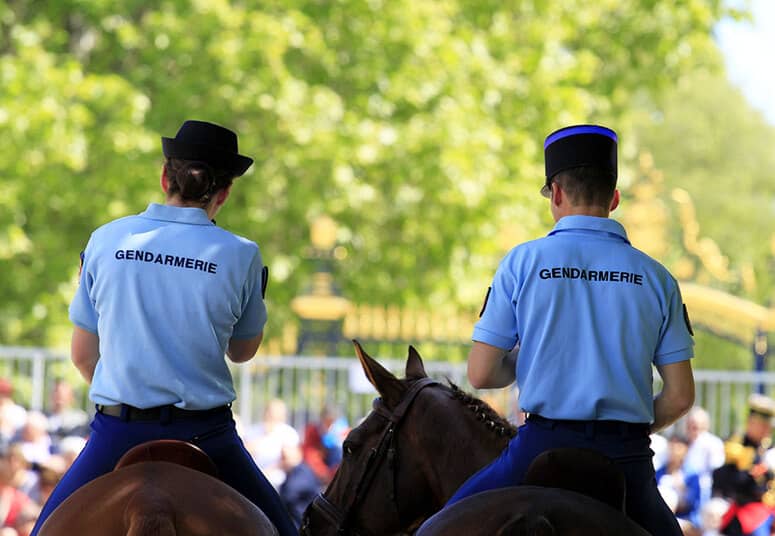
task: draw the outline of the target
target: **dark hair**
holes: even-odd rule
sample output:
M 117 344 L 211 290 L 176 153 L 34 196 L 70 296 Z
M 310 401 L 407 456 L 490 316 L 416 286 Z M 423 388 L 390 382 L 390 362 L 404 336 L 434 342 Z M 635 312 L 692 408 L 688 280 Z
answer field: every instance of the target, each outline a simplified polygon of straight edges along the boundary
M 228 170 L 215 168 L 203 161 L 195 161 L 173 158 L 168 158 L 165 163 L 169 185 L 168 195 L 179 195 L 183 200 L 196 202 L 205 205 L 210 201 L 214 193 L 232 184 L 234 177 Z
M 578 206 L 598 206 L 607 209 L 613 197 L 616 186 L 617 178 L 613 171 L 594 166 L 581 166 L 558 172 L 551 181 L 558 183 L 570 199 L 571 203 Z

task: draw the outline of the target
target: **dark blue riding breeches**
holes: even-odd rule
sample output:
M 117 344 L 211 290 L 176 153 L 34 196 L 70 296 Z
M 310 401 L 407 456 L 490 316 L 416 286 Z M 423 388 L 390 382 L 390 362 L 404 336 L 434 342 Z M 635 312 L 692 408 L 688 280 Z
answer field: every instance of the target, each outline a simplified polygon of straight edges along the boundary
M 35 536 L 46 519 L 65 499 L 83 485 L 111 471 L 123 454 L 138 444 L 157 439 L 172 439 L 188 441 L 200 447 L 213 461 L 218 469 L 220 479 L 235 489 L 260 508 L 274 524 L 282 536 L 299 534 L 279 496 L 257 467 L 238 434 L 230 411 L 225 407 L 223 412 L 214 413 L 195 419 L 172 420 L 168 422 L 126 421 L 120 418 L 97 413 L 91 424 L 91 432 L 85 447 L 58 484 L 43 508 L 31 536 Z
M 497 459 L 470 477 L 447 502 L 447 506 L 476 493 L 488 490 L 518 485 L 523 481 L 529 465 L 539 454 L 553 448 L 569 447 L 590 449 L 601 453 L 612 459 L 624 474 L 626 483 L 626 515 L 652 534 L 660 536 L 678 536 L 682 534 L 675 517 L 660 495 L 656 483 L 648 433 L 629 434 L 624 430 L 620 433 L 596 433 L 593 421 L 586 431 L 564 428 L 559 421 L 539 422 L 529 421 L 519 428 L 518 434 Z

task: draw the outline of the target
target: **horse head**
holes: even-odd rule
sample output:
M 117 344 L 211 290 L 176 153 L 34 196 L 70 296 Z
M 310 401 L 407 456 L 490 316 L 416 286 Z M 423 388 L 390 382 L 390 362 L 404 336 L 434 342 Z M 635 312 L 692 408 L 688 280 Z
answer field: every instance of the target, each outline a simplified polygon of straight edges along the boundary
M 323 494 L 319 495 L 305 513 L 302 528 L 302 535 L 350 534 L 357 535 L 410 532 L 441 507 L 457 488 L 468 476 L 494 458 L 504 447 L 514 432 L 513 428 L 484 403 L 451 386 L 443 385 L 428 378 L 420 355 L 413 347 L 409 347 L 404 379 L 397 378 L 366 353 L 358 342 L 354 341 L 357 356 L 369 381 L 381 396 L 374 401 L 372 412 L 347 437 L 343 445 L 343 459 L 335 476 Z

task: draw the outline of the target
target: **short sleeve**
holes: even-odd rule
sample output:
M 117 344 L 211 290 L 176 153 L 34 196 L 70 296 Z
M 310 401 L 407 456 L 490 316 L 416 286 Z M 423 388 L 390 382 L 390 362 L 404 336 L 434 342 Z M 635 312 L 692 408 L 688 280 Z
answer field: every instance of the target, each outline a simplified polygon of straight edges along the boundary
M 482 342 L 506 350 L 511 350 L 516 344 L 518 340 L 518 329 L 516 316 L 515 291 L 516 285 L 514 277 L 508 267 L 508 263 L 504 261 L 500 265 L 495 275 L 491 286 L 488 290 L 479 320 L 475 326 L 472 337 L 473 341 Z
M 96 334 L 98 331 L 98 314 L 95 308 L 91 293 L 94 280 L 93 269 L 94 268 L 91 262 L 91 239 L 86 248 L 81 254 L 81 264 L 79 280 L 79 285 L 69 307 L 69 318 L 73 324 L 83 329 Z
M 243 290 L 242 303 L 242 314 L 234 326 L 232 338 L 237 339 L 249 339 L 257 336 L 262 333 L 267 319 L 267 312 L 263 296 L 263 291 L 267 282 L 263 280 L 268 276 L 268 271 L 264 269 L 260 251 L 257 249 L 251 263 Z
M 654 361 L 655 365 L 664 365 L 690 359 L 694 356 L 693 348 L 694 344 L 691 325 L 687 310 L 683 302 L 678 283 L 673 280 L 674 286 L 667 305 L 667 314 L 663 321 L 660 339 L 655 354 Z

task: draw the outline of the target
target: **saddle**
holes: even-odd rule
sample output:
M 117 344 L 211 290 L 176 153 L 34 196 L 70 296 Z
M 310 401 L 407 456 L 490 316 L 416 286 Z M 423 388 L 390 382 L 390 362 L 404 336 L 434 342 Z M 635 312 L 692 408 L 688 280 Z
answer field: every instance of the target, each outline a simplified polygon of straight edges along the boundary
M 624 474 L 618 466 L 607 456 L 592 450 L 577 448 L 557 448 L 542 453 L 533 460 L 527 471 L 523 484 L 537 486 L 566 489 L 594 498 L 621 512 L 625 512 L 625 493 L 626 487 Z
M 174 463 L 206 474 L 218 479 L 218 471 L 217 467 L 210 457 L 201 449 L 195 445 L 184 441 L 163 439 L 150 441 L 136 446 L 131 449 L 120 458 L 115 467 L 114 471 L 133 464 L 152 461 Z

